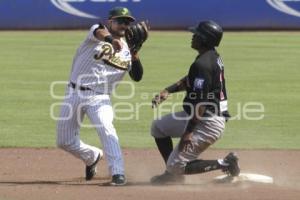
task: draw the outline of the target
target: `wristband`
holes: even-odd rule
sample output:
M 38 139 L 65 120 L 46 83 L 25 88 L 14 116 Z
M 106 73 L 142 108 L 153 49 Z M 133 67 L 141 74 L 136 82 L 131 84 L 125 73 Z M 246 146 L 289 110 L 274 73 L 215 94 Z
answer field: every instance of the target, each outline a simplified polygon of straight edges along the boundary
M 99 25 L 99 29 L 105 29 L 105 26 L 100 22 L 97 24 Z
M 109 36 L 104 37 L 104 41 L 109 43 L 112 44 L 113 38 L 111 35 L 107 35 Z

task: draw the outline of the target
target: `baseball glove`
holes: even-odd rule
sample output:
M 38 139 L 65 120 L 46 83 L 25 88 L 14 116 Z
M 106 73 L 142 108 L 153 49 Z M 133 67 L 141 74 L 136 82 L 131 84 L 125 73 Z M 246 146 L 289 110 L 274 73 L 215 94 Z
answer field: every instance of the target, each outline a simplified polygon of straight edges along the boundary
M 148 31 L 149 27 L 147 23 L 148 22 L 143 21 L 136 24 L 130 26 L 125 32 L 125 37 L 128 45 L 131 52 L 134 53 L 138 52 L 141 48 L 144 42 L 147 40 L 148 36 Z

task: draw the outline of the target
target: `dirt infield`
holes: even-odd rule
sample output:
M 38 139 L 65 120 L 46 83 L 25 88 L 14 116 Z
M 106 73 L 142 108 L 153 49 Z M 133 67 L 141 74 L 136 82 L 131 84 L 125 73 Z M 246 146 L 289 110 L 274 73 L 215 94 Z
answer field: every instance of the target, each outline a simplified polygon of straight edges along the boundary
M 95 180 L 88 182 L 84 181 L 84 166 L 81 161 L 60 150 L 54 149 L 18 149 L 6 148 L 0 150 L 0 200 L 70 200 L 90 200 L 94 199 L 107 200 L 152 200 L 161 199 L 184 200 L 191 199 L 228 200 L 239 199 L 254 200 L 258 199 L 265 200 L 273 200 L 277 199 L 288 200 L 300 200 L 300 151 L 255 150 L 255 151 L 238 150 L 242 172 L 255 173 L 270 176 L 274 178 L 274 184 L 268 184 L 248 182 L 232 183 L 215 183 L 212 178 L 223 174 L 219 171 L 211 172 L 206 174 L 187 176 L 185 185 L 154 186 L 149 185 L 149 178 L 164 171 L 164 165 L 157 151 L 150 149 L 124 149 L 124 153 L 128 180 L 129 184 L 123 187 L 112 187 L 106 186 L 110 179 L 107 172 L 106 161 L 102 160 L 98 166 L 98 174 Z M 202 155 L 202 159 L 211 159 L 223 157 L 229 151 L 209 150 Z

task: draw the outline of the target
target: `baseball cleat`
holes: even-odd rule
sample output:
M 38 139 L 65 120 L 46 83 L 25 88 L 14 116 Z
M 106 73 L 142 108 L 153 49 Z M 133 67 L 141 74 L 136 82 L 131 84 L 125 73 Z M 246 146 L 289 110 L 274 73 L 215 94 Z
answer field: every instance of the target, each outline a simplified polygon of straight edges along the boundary
M 152 177 L 150 181 L 151 183 L 151 184 L 155 185 L 172 184 L 183 184 L 185 180 L 184 175 L 178 175 L 172 174 L 166 171 L 163 174 Z
M 224 166 L 223 172 L 224 172 L 230 176 L 234 177 L 239 175 L 240 173 L 240 169 L 238 163 L 238 158 L 236 153 L 230 152 L 232 153 L 230 153 L 224 158 L 224 162 L 229 165 L 225 167 Z
M 96 174 L 97 172 L 97 167 L 96 169 L 97 164 L 101 159 L 103 155 L 103 153 L 104 152 L 100 151 L 98 156 L 96 160 L 92 165 L 88 166 L 86 166 L 86 180 L 88 181 L 92 179 Z
M 117 174 L 112 176 L 112 180 L 110 184 L 112 186 L 122 186 L 126 184 L 127 182 L 125 176 L 121 174 Z

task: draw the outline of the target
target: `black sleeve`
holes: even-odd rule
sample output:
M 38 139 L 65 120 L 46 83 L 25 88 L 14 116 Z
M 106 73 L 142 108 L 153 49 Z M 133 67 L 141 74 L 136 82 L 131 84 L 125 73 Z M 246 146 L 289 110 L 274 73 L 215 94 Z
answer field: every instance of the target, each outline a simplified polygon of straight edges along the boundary
M 197 97 L 197 101 L 200 102 L 206 101 L 212 88 L 212 76 L 210 68 L 202 64 L 198 64 L 200 63 L 196 64 L 193 70 L 192 77 L 191 81 L 192 80 L 191 84 L 192 90 L 196 95 Z
M 139 59 L 132 61 L 131 71 L 130 69 L 129 74 L 131 78 L 131 79 L 137 82 L 141 80 L 143 75 L 143 67 L 140 60 Z

